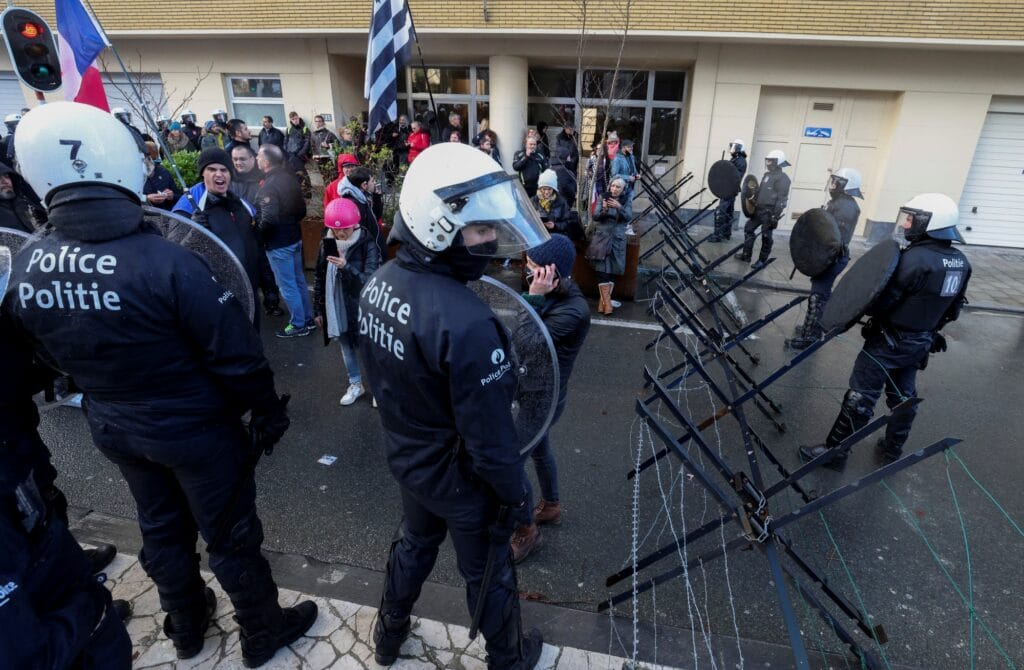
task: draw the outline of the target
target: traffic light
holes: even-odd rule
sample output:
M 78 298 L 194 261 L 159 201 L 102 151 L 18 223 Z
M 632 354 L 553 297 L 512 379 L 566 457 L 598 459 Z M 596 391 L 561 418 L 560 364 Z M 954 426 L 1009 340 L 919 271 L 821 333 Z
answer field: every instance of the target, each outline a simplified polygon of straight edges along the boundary
M 27 9 L 16 7 L 10 7 L 0 14 L 0 21 L 10 57 L 19 78 L 24 84 L 37 91 L 50 92 L 60 88 L 62 82 L 59 56 L 53 35 L 47 23 L 36 13 Z

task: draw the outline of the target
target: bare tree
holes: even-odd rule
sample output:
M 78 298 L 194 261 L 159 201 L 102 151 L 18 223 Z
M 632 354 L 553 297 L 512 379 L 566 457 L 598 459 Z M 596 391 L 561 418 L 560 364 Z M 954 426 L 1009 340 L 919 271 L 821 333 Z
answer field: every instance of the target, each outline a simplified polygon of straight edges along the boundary
M 178 114 L 187 107 L 200 86 L 211 74 L 214 66 L 212 61 L 205 73 L 196 65 L 195 78 L 188 90 L 180 96 L 177 87 L 168 89 L 164 86 L 156 87 L 144 78 L 143 59 L 141 53 L 136 52 L 138 68 L 134 70 L 132 62 L 124 64 L 128 72 L 122 72 L 119 67 L 110 68 L 106 59 L 100 56 L 104 83 L 111 85 L 127 103 L 135 117 L 145 122 L 147 110 L 154 119 L 165 111 L 170 118 L 177 118 Z M 170 108 L 171 100 L 179 101 L 176 107 Z M 120 75 L 116 80 L 112 73 Z

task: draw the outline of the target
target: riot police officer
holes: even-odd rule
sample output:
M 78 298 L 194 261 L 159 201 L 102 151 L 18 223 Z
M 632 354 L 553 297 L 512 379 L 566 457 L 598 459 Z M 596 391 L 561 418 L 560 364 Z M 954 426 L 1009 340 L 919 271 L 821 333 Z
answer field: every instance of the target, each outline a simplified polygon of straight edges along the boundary
M 823 444 L 799 449 L 801 457 L 808 461 L 834 449 L 835 455 L 826 467 L 841 471 L 845 466 L 849 449 L 836 449 L 845 439 L 870 422 L 874 407 L 884 387 L 887 405 L 890 409 L 916 394 L 916 373 L 927 365 L 929 354 L 945 351 L 947 347 L 941 328 L 958 318 L 966 299 L 965 294 L 972 268 L 962 252 L 952 246 L 953 240 L 962 241 L 957 229 L 958 205 L 944 194 L 926 193 L 915 197 L 900 208 L 896 232 L 908 246 L 902 251 L 894 275 L 869 312 L 872 318 L 863 331 L 865 343 L 855 362 L 840 412 Z M 898 412 L 888 422 L 885 435 L 877 444 L 878 455 L 885 460 L 899 459 L 917 410 L 911 406 Z
M 131 642 L 120 618 L 128 611 L 125 601 L 112 601 L 110 594 L 93 576 L 93 565 L 68 531 L 62 507 L 63 495 L 53 496 L 52 477 L 56 475 L 49 461 L 49 454 L 37 431 L 39 417 L 32 397 L 36 381 L 45 381 L 28 342 L 14 333 L 9 319 L 0 313 L 0 456 L 0 593 L 0 665 L 13 668 L 104 668 L 128 670 L 131 666 Z M 5 292 L 9 277 L 10 251 L 0 246 L 0 297 Z
M 466 586 L 469 609 L 474 612 L 478 598 L 485 598 L 478 627 L 484 636 L 491 670 L 529 670 L 537 663 L 543 642 L 537 631 L 522 635 L 516 580 L 508 543 L 516 521 L 529 522 L 524 471 L 511 409 L 515 383 L 508 334 L 492 312 L 465 283 L 480 278 L 492 256 L 517 253 L 543 242 L 548 236 L 522 186 L 484 153 L 462 143 L 444 143 L 425 150 L 410 166 L 401 193 L 394 233 L 403 243 L 396 261 L 383 266 L 364 286 L 359 306 L 360 350 L 364 380 L 379 404 L 388 464 L 400 486 L 404 517 L 391 550 L 374 636 L 376 661 L 384 666 L 393 663 L 410 628 L 410 613 L 447 534 L 451 536 Z M 482 584 L 489 556 L 493 566 L 492 580 Z
M 860 215 L 860 208 L 854 198 L 863 198 L 861 190 L 861 176 L 858 170 L 850 168 L 842 168 L 830 176 L 827 187 L 831 198 L 822 208 L 833 216 L 838 225 L 842 240 L 842 250 L 831 265 L 819 274 L 811 278 L 811 292 L 807 302 L 807 309 L 804 323 L 798 336 L 786 341 L 786 345 L 797 350 L 805 349 L 822 336 L 823 330 L 820 324 L 821 316 L 830 297 L 835 280 L 848 264 L 850 259 L 849 246 Z
M 28 333 L 85 393 L 83 404 L 94 440 L 103 454 L 118 466 L 135 498 L 143 541 L 140 563 L 156 584 L 165 616 L 164 629 L 182 659 L 199 654 L 215 605 L 214 595 L 201 578 L 196 550 L 197 530 L 206 541 L 210 567 L 235 607 L 245 665 L 255 668 L 272 658 L 276 650 L 300 637 L 316 619 L 316 605 L 308 601 L 284 610 L 277 602 L 277 589 L 262 551 L 263 529 L 255 510 L 254 451 L 271 448 L 287 429 L 286 399 L 279 398 L 258 338 L 234 297 L 212 279 L 212 272 L 201 258 L 146 228 L 140 204 L 145 176 L 144 156 L 128 129 L 112 116 L 88 105 L 59 101 L 30 111 L 19 127 L 19 146 L 26 149 L 21 165 L 24 178 L 43 194 L 53 232 L 23 249 L 15 259 L 10 289 L 2 306 L 19 328 Z M 249 410 L 252 414 L 247 436 L 240 417 Z
M 740 261 L 747 262 L 751 260 L 757 230 L 759 226 L 762 243 L 758 259 L 751 267 L 758 269 L 765 266 L 770 255 L 773 244 L 773 232 L 787 207 L 790 188 L 790 178 L 784 173 L 783 168 L 789 166 L 784 152 L 780 150 L 772 150 L 766 157 L 766 169 L 756 195 L 754 216 L 744 226 L 745 237 L 742 252 L 735 257 Z
M 720 200 L 719 204 L 714 213 L 714 232 L 708 241 L 715 242 L 731 240 L 735 200 L 735 195 L 733 198 Z M 746 174 L 747 164 L 747 157 L 745 144 L 742 139 L 734 139 L 729 145 L 730 162 L 736 169 L 741 178 Z

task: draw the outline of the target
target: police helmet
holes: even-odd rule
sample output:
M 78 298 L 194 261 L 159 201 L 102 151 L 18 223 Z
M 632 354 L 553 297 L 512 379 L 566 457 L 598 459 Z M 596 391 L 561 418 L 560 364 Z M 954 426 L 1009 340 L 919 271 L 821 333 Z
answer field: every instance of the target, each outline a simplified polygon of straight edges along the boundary
M 111 110 L 111 114 L 116 118 L 123 123 L 127 124 L 131 124 L 131 113 L 126 109 L 122 107 L 116 107 Z
M 906 241 L 915 242 L 927 237 L 941 240 L 964 241 L 956 227 L 959 219 L 959 209 L 957 204 L 951 197 L 938 193 L 924 193 L 916 196 L 900 207 L 896 227 L 897 233 L 901 232 Z
M 4 122 L 10 132 L 14 132 L 15 129 L 18 125 L 22 118 L 21 114 L 16 113 L 12 113 L 5 116 Z
M 769 152 L 766 157 L 766 166 L 770 169 L 775 166 L 781 168 L 789 166 L 791 164 L 787 161 L 785 153 L 781 150 L 776 149 Z
M 430 252 L 441 252 L 450 247 L 462 229 L 474 225 L 492 226 L 497 234 L 496 242 L 479 249 L 467 246 L 468 252 L 487 256 L 517 254 L 545 241 L 550 237 L 520 182 L 502 169 L 487 155 L 468 145 L 459 143 L 441 143 L 428 148 L 409 166 L 399 198 L 399 210 L 406 227 L 415 239 Z
M 192 110 L 188 109 L 182 113 L 180 118 L 182 123 L 187 124 L 195 124 L 197 118 L 195 113 Z
M 730 154 L 742 153 L 746 151 L 746 147 L 745 142 L 741 139 L 734 139 L 729 145 L 728 149 Z
M 224 125 L 228 120 L 228 116 L 226 110 L 221 108 L 217 108 L 212 111 L 211 115 L 214 121 L 220 125 Z
M 80 103 L 59 101 L 34 108 L 22 119 L 15 141 L 21 175 L 47 204 L 58 189 L 78 185 L 108 185 L 132 194 L 142 202 L 145 198 L 142 192 L 147 173 L 143 149 L 130 130 L 117 119 L 96 107 Z
M 844 167 L 831 174 L 827 185 L 827 189 L 830 193 L 835 191 L 844 192 L 848 195 L 860 198 L 864 198 L 860 189 L 862 184 L 862 178 L 860 172 L 856 169 Z

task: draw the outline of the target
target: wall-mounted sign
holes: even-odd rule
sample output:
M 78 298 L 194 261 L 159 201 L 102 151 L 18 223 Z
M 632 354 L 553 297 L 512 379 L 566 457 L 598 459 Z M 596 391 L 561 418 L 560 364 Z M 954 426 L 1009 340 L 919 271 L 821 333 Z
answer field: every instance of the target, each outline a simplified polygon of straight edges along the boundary
M 832 138 L 832 128 L 826 127 L 805 127 L 804 134 L 805 137 L 822 138 Z

